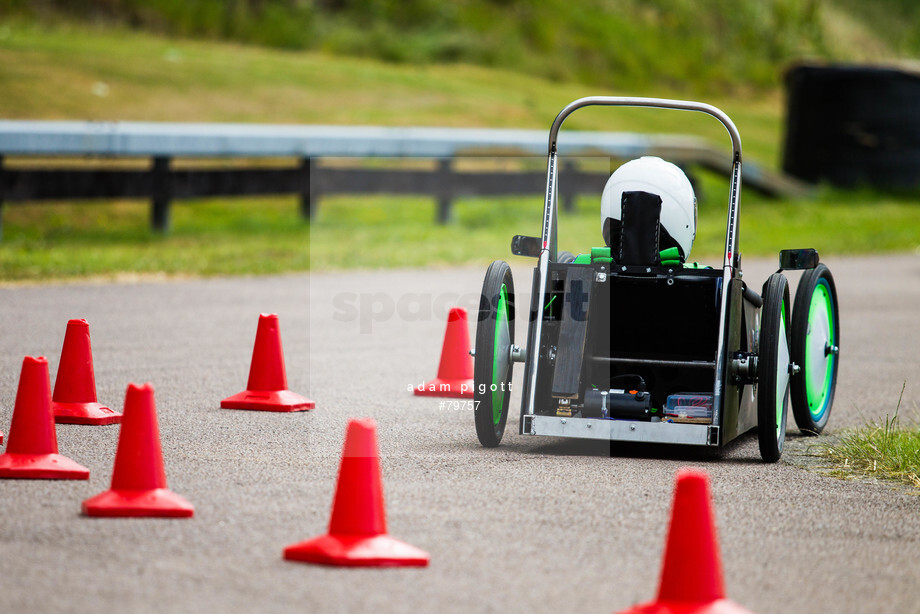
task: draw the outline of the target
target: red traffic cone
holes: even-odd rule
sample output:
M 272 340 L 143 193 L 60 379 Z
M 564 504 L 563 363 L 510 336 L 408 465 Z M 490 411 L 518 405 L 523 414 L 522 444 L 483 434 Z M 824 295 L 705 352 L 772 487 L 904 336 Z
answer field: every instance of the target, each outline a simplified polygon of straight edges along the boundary
M 720 555 L 712 511 L 708 476 L 705 472 L 684 468 L 677 473 L 673 508 L 657 597 L 654 601 L 625 610 L 619 614 L 752 614 L 748 610 L 729 600 L 725 596 Z
M 284 559 L 325 565 L 378 567 L 385 566 L 427 566 L 429 561 L 428 553 L 387 535 L 384 504 L 376 437 L 376 423 L 370 419 L 350 421 L 348 425 L 328 533 L 322 536 L 289 546 L 284 551 Z
M 287 380 L 277 314 L 260 314 L 252 358 L 247 390 L 222 400 L 220 408 L 287 412 L 309 410 L 315 407 L 313 401 L 287 389 Z
M 414 388 L 414 394 L 422 396 L 453 397 L 473 398 L 473 361 L 470 352 L 470 344 L 466 310 L 458 307 L 450 309 L 447 325 L 438 371 L 436 378 L 420 386 Z
M 148 383 L 141 386 L 133 384 L 128 385 L 110 489 L 82 502 L 82 513 L 89 516 L 112 517 L 192 517 L 195 509 L 188 501 L 168 489 L 166 479 L 152 385 Z
M 121 422 L 121 414 L 97 402 L 96 389 L 89 329 L 88 323 L 83 319 L 72 319 L 68 322 L 62 349 L 61 358 L 55 382 L 52 400 L 52 407 L 56 423 L 64 423 L 94 425 L 105 425 Z
M 48 363 L 45 357 L 24 357 L 14 409 L 6 453 L 0 455 L 0 478 L 63 479 L 89 479 L 89 470 L 70 459 L 59 454 L 54 421 L 51 409 L 51 393 Z

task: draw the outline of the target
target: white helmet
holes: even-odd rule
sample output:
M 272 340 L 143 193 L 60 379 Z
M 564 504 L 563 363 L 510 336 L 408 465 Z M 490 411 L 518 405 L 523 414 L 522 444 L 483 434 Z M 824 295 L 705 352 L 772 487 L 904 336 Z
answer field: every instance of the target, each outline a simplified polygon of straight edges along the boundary
M 686 261 L 695 238 L 697 218 L 696 198 L 691 183 L 680 168 L 657 157 L 647 156 L 627 162 L 619 167 L 609 178 L 603 191 L 601 205 L 601 218 L 603 233 L 608 246 L 612 246 L 613 235 L 618 232 L 621 215 L 621 205 L 624 192 L 640 191 L 658 195 L 662 200 L 660 218 L 661 235 L 659 249 L 663 250 L 675 246 L 679 248 L 681 262 Z

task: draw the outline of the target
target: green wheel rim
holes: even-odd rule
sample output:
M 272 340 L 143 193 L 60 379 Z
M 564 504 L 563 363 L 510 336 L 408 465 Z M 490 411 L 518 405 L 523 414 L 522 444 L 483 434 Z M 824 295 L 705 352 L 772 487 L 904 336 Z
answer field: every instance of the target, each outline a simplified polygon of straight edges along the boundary
M 499 294 L 496 309 L 496 315 L 495 334 L 493 348 L 493 368 L 491 386 L 493 422 L 496 426 L 500 423 L 503 411 L 505 394 L 504 385 L 510 361 L 510 330 L 509 323 L 507 289 L 506 285 L 502 284 Z
M 822 278 L 815 288 L 809 306 L 805 348 L 806 391 L 809 410 L 815 422 L 819 422 L 827 410 L 832 386 L 835 355 L 828 349 L 836 344 L 836 334 L 832 317 L 834 305 L 830 291 L 826 281 Z

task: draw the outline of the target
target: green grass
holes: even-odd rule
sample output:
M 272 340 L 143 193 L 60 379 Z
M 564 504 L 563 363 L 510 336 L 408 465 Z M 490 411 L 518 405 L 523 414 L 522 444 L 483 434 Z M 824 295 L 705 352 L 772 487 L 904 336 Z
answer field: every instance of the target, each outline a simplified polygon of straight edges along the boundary
M 913 424 L 909 426 L 902 425 L 899 415 L 901 402 L 900 397 L 893 417 L 886 416 L 885 423 L 871 422 L 865 426 L 843 432 L 838 443 L 819 446 L 819 453 L 833 463 L 833 474 L 842 477 L 869 476 L 899 482 L 920 488 L 920 426 Z
M 485 264 L 494 259 L 510 259 L 509 245 L 512 234 L 540 235 L 543 198 L 537 195 L 527 198 L 487 199 L 462 199 L 455 202 L 453 222 L 445 227 L 432 224 L 436 205 L 431 199 L 377 197 L 358 200 L 341 197 L 323 200 L 311 229 L 311 263 L 316 269 L 358 267 L 443 265 L 467 262 Z M 910 197 L 865 199 L 837 191 L 823 190 L 816 200 L 776 201 L 749 191 L 742 199 L 740 228 L 742 253 L 747 257 L 774 258 L 781 248 L 816 247 L 823 256 L 901 251 L 920 249 L 920 209 Z M 697 236 L 691 258 L 709 264 L 719 264 L 724 246 L 728 187 L 723 179 L 704 174 Z M 603 244 L 600 229 L 599 196 L 578 198 L 575 212 L 560 212 L 559 247 L 576 253 Z M 360 253 L 353 253 L 349 242 L 361 246 Z
M 104 27 L 129 27 L 175 37 L 230 41 L 279 49 L 320 51 L 354 57 L 371 57 L 394 63 L 422 66 L 464 63 L 535 75 L 555 81 L 575 81 L 597 87 L 613 83 L 630 89 L 665 86 L 685 92 L 710 94 L 776 87 L 784 66 L 803 57 L 829 61 L 880 60 L 920 53 L 919 12 L 913 0 L 705 0 L 584 0 L 574 3 L 563 0 L 466 0 L 459 2 L 429 0 L 0 0 L 0 18 L 49 23 L 84 23 Z
M 284 52 L 230 44 L 173 39 L 115 29 L 98 29 L 73 25 L 41 26 L 27 22 L 7 21 L 0 29 L 0 117 L 11 119 L 58 119 L 176 121 L 535 128 L 548 130 L 556 114 L 570 101 L 586 95 L 613 94 L 672 96 L 681 94 L 668 87 L 594 87 L 533 77 L 525 74 L 461 64 L 413 66 L 393 64 L 370 59 L 344 58 L 316 52 Z M 743 136 L 746 156 L 775 166 L 781 137 L 781 101 L 777 92 L 707 97 L 706 101 L 721 107 L 733 118 Z M 565 124 L 570 129 L 679 133 L 695 132 L 723 146 L 728 138 L 718 122 L 700 115 L 625 109 L 611 113 L 584 111 Z
M 261 198 L 178 201 L 173 207 L 171 232 L 163 237 L 149 230 L 149 205 L 143 202 L 67 203 L 4 207 L 4 240 L 0 245 L 0 280 L 15 281 L 61 279 L 92 276 L 112 277 L 124 273 L 183 275 L 231 275 L 356 268 L 415 267 L 486 263 L 498 258 L 515 261 L 508 248 L 512 234 L 540 234 L 542 197 L 536 196 L 510 198 L 467 198 L 455 200 L 451 224 L 435 225 L 436 202 L 428 197 L 328 197 L 319 201 L 317 216 L 311 224 L 299 217 L 297 198 Z M 910 198 L 873 198 L 825 189 L 816 200 L 780 202 L 750 192 L 742 198 L 741 244 L 743 256 L 774 258 L 780 248 L 812 246 L 825 256 L 920 249 L 920 209 Z M 709 264 L 719 264 L 724 241 L 727 189 L 722 178 L 703 174 L 697 238 L 691 258 Z M 560 212 L 559 248 L 579 252 L 601 244 L 598 197 L 578 198 L 574 212 Z
M 916 57 L 920 51 L 920 5 L 914 0 L 885 0 L 885 2 L 866 2 L 862 0 L 834 0 L 833 4 L 835 9 L 848 15 L 850 19 L 862 25 L 865 30 L 885 33 L 884 41 L 891 56 Z
M 596 86 L 618 81 L 631 87 L 667 82 L 686 91 L 711 92 L 751 86 L 774 86 L 784 63 L 803 53 L 824 54 L 824 35 L 817 3 L 792 0 L 617 0 L 584 0 L 574 3 L 563 0 L 466 0 L 457 3 L 438 0 L 338 0 L 332 3 L 297 0 L 89 0 L 0 0 L 0 13 L 30 19 L 85 22 L 136 27 L 171 35 L 233 41 L 292 50 L 322 50 L 342 55 L 380 58 L 389 62 L 422 65 L 464 63 L 508 69 L 556 80 L 576 81 Z
M 463 64 L 411 66 L 307 52 L 283 52 L 226 43 L 188 41 L 114 29 L 61 24 L 47 27 L 8 19 L 0 28 L 0 118 L 466 126 L 547 129 L 558 111 L 576 97 L 597 94 L 675 95 L 666 87 L 631 90 L 596 88 Z M 524 199 L 458 199 L 452 224 L 435 226 L 435 203 L 431 198 L 325 198 L 312 225 L 299 218 L 296 198 L 227 199 L 174 203 L 172 233 L 163 237 L 149 231 L 149 204 L 137 201 L 8 205 L 3 208 L 3 241 L 0 245 L 0 281 L 40 280 L 141 273 L 180 275 L 226 275 L 356 267 L 423 266 L 486 262 L 507 257 L 512 234 L 539 234 L 542 198 L 538 194 Z M 920 209 L 911 196 L 883 196 L 870 192 L 819 191 L 816 200 L 774 201 L 748 190 L 742 195 L 741 246 L 745 256 L 772 256 L 782 247 L 815 246 L 824 255 L 916 250 L 920 244 Z M 701 114 L 635 109 L 585 109 L 567 121 L 565 129 L 697 134 L 724 148 L 728 137 L 717 122 Z M 704 99 L 724 109 L 740 128 L 746 159 L 775 167 L 782 130 L 780 94 L 776 92 Z M 726 181 L 703 173 L 698 238 L 693 256 L 701 261 L 718 262 L 725 228 Z M 576 212 L 560 217 L 560 247 L 577 251 L 600 243 L 599 197 L 580 199 Z M 30 165 L 30 160 L 6 159 L 6 165 Z
M 121 274 L 218 275 L 265 274 L 307 270 L 310 263 L 310 228 L 300 219 L 294 198 L 275 198 L 257 200 L 211 200 L 179 202 L 173 205 L 171 233 L 162 237 L 149 229 L 149 206 L 139 202 L 64 204 L 5 207 L 4 241 L 0 246 L 0 279 L 6 281 L 47 280 L 80 277 L 114 277 Z

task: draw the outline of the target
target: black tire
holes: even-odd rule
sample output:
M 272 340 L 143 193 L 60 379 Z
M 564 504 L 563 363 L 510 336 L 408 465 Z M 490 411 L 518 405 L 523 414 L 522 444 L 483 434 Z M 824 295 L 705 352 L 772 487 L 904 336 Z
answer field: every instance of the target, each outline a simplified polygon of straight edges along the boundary
M 768 280 L 764 287 L 758 350 L 758 378 L 757 391 L 758 437 L 761 456 L 765 462 L 776 462 L 781 457 L 784 445 L 789 399 L 789 389 L 790 336 L 788 327 L 789 317 L 789 291 L 787 279 L 781 273 L 774 273 Z
M 574 261 L 576 257 L 574 254 L 568 251 L 563 251 L 558 253 L 556 262 L 563 264 L 570 263 Z
M 511 393 L 512 362 L 510 352 L 514 339 L 514 286 L 510 267 L 505 261 L 495 261 L 489 266 L 484 279 L 476 331 L 474 371 L 474 412 L 477 435 L 483 447 L 495 447 L 500 443 L 506 424 Z
M 839 358 L 840 334 L 839 314 L 835 284 L 827 265 L 820 264 L 815 268 L 807 271 L 801 278 L 795 297 L 792 321 L 792 337 L 791 354 L 793 362 L 801 368 L 800 373 L 792 378 L 791 403 L 796 424 L 803 434 L 817 435 L 822 432 L 828 421 L 834 396 Z

